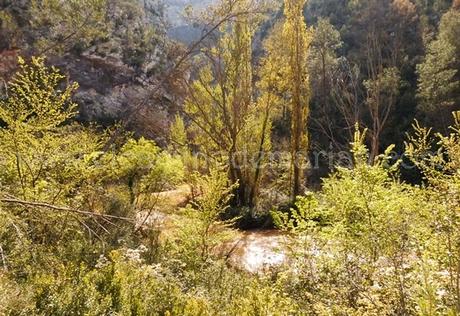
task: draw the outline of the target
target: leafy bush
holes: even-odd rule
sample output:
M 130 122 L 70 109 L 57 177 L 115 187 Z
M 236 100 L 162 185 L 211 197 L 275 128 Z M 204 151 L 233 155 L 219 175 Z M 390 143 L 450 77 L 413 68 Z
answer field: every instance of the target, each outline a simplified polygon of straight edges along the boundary
M 368 152 L 363 143 L 365 135 L 357 131 L 353 145 L 354 167 L 350 169 L 340 167 L 335 174 L 324 180 L 322 192 L 315 195 L 311 194 L 299 199 L 297 206 L 290 217 L 285 214 L 274 213 L 274 217 L 278 225 L 295 233 L 294 250 L 295 264 L 288 274 L 287 286 L 296 298 L 307 297 L 305 308 L 312 309 L 312 314 L 329 315 L 374 315 L 413 314 L 415 310 L 415 299 L 412 289 L 418 280 L 414 274 L 417 265 L 416 252 L 420 243 L 424 241 L 420 228 L 425 222 L 420 190 L 398 181 L 394 173 L 397 167 L 389 165 L 387 158 L 390 149 L 374 164 L 370 166 Z

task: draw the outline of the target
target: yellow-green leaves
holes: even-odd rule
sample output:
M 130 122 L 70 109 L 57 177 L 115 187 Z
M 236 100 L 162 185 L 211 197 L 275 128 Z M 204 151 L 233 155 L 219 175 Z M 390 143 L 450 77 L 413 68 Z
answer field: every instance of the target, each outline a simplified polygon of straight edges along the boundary
M 129 139 L 125 145 L 121 148 L 119 153 L 113 153 L 109 152 L 102 157 L 103 167 L 107 180 L 125 184 L 129 189 L 131 204 L 137 201 L 144 195 L 149 195 L 166 190 L 180 183 L 184 177 L 184 167 L 180 159 L 160 150 L 160 148 L 152 141 L 141 138 L 139 140 Z
M 310 46 L 312 40 L 312 36 L 306 25 L 303 14 L 303 9 L 305 5 L 305 0 L 284 0 L 284 14 L 285 18 L 282 29 L 282 37 L 286 47 L 278 53 L 284 57 L 278 60 L 282 62 L 280 69 L 284 69 L 283 77 L 285 81 L 285 91 L 283 91 L 287 96 L 287 100 L 291 110 L 291 199 L 294 201 L 297 195 L 302 194 L 302 186 L 304 178 L 304 168 L 308 146 L 308 141 L 307 122 L 310 110 L 309 104 L 311 95 L 307 59 Z
M 239 188 L 236 199 L 238 205 L 254 206 L 262 173 L 262 163 L 270 146 L 270 135 L 272 111 L 275 100 L 270 91 L 274 83 L 269 71 L 261 73 L 266 79 L 262 79 L 260 87 L 264 90 L 263 95 L 256 99 L 258 93 L 254 88 L 257 84 L 254 77 L 256 70 L 254 66 L 252 46 L 257 23 L 252 15 L 244 11 L 252 6 L 249 0 L 235 1 L 235 7 L 230 11 L 243 12 L 225 22 L 221 27 L 222 36 L 219 37 L 211 48 L 203 48 L 203 55 L 196 60 L 200 66 L 197 77 L 189 86 L 187 98 L 185 102 L 185 112 L 191 121 L 190 134 L 194 135 L 194 142 L 211 160 L 225 163 L 229 171 L 230 177 L 233 183 L 239 182 Z M 226 3 L 222 2 L 221 11 Z
M 186 148 L 187 142 L 187 134 L 185 124 L 183 119 L 178 115 L 176 115 L 175 119 L 171 126 L 170 131 L 170 135 L 173 147 L 179 152 L 183 151 L 180 149 Z
M 48 68 L 45 65 L 45 59 L 33 56 L 29 65 L 21 58 L 19 59 L 20 69 L 13 79 L 8 85 L 7 98 L 0 101 L 0 118 L 8 126 L 8 130 L 12 132 L 18 132 L 21 130 L 30 132 L 35 131 L 43 131 L 55 128 L 76 115 L 76 104 L 71 101 L 71 97 L 74 91 L 78 88 L 78 84 L 74 83 L 60 90 L 60 85 L 65 77 L 54 67 Z
M 87 133 L 77 128 L 68 127 L 64 128 L 62 124 L 74 117 L 76 113 L 76 104 L 71 101 L 71 96 L 78 87 L 77 83 L 66 86 L 62 85 L 64 77 L 55 67 L 46 67 L 44 58 L 32 57 L 30 64 L 20 57 L 19 62 L 20 68 L 8 85 L 7 97 L 0 101 L 0 121 L 4 123 L 4 128 L 0 129 L 0 143 L 6 179 L 15 178 L 16 183 L 9 183 L 16 191 L 19 187 L 23 197 L 32 196 L 46 196 L 55 190 L 64 193 L 71 187 L 70 183 L 63 184 L 60 188 L 55 187 L 57 183 L 62 181 L 71 175 L 79 174 L 77 164 L 80 160 L 68 159 L 74 155 L 87 150 L 91 152 L 98 145 L 91 132 Z

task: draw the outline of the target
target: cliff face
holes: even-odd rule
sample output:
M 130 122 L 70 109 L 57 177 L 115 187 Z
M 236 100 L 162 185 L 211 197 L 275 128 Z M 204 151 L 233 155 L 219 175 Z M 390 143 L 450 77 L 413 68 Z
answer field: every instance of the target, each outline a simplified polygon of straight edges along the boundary
M 455 9 L 460 10 L 460 0 L 454 0 L 452 7 Z
M 135 133 L 154 139 L 160 144 L 165 143 L 170 118 L 175 112 L 174 102 L 170 96 L 176 94 L 169 92 L 175 88 L 169 85 L 159 87 L 166 70 L 173 62 L 174 56 L 181 52 L 166 36 L 166 26 L 161 5 L 152 0 L 134 2 L 130 0 L 108 0 L 108 10 L 100 17 L 109 27 L 103 35 L 86 41 L 84 47 L 77 37 L 71 38 L 71 43 L 67 43 L 64 51 L 46 50 L 48 64 L 56 66 L 67 76 L 68 80 L 78 82 L 80 87 L 73 98 L 80 106 L 78 119 L 83 122 L 94 122 L 100 125 L 109 126 L 125 119 L 140 102 L 144 104 L 129 120 L 128 128 Z M 41 20 L 32 16 L 39 13 L 33 11 L 31 0 L 12 1 L 0 2 L 0 80 L 1 84 L 0 93 L 4 91 L 5 84 L 16 70 L 18 56 L 27 58 L 36 55 L 42 55 L 43 50 L 36 43 L 45 39 L 51 48 L 60 37 L 49 30 L 58 28 L 53 24 L 54 18 L 45 21 L 46 25 L 36 26 Z M 62 14 L 64 30 L 72 34 L 72 20 L 66 21 L 66 15 L 59 11 L 54 14 Z M 94 30 L 98 28 L 98 22 L 94 21 Z M 25 21 L 23 17 L 30 17 L 30 21 Z M 157 92 L 152 95 L 152 89 Z
M 10 49 L 6 50 L 0 51 L 0 79 L 4 84 L 8 79 L 16 69 L 20 50 L 18 49 Z
M 111 57 L 105 57 L 89 54 L 84 54 L 79 56 L 68 54 L 63 57 L 49 57 L 47 62 L 57 67 L 67 76 L 68 80 L 79 83 L 79 88 L 74 96 L 75 102 L 79 104 L 79 111 L 78 120 L 82 122 L 93 123 L 108 127 L 125 119 L 136 106 L 141 102 L 145 103 L 133 116 L 128 125 L 130 131 L 154 139 L 160 144 L 164 144 L 166 138 L 170 120 L 175 112 L 175 102 L 166 91 L 174 87 L 159 86 L 160 75 L 149 75 L 144 72 L 140 72 L 125 64 L 119 58 Z M 17 61 L 19 56 L 25 56 L 24 52 L 18 49 L 0 51 L 0 93 L 4 94 L 6 84 L 17 69 Z M 156 93 L 152 94 L 153 89 Z
M 69 55 L 65 57 L 51 59 L 51 63 L 60 68 L 71 80 L 79 83 L 79 88 L 73 99 L 80 105 L 78 119 L 83 122 L 95 122 L 104 126 L 110 126 L 129 117 L 128 129 L 140 135 L 154 139 L 160 144 L 164 144 L 168 129 L 170 120 L 175 111 L 174 102 L 167 92 L 167 87 L 159 86 L 159 76 L 149 76 L 145 73 L 136 71 L 116 58 L 110 57 L 104 57 L 88 54 L 77 56 Z M 137 107 L 142 101 L 143 107 Z M 137 111 L 133 115 L 132 111 Z

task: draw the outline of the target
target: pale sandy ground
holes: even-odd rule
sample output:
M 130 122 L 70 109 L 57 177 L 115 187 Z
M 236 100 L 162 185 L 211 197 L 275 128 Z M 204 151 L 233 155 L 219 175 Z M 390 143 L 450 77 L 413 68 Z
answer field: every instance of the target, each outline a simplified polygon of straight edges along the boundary
M 231 266 L 252 273 L 260 273 L 271 269 L 284 263 L 288 259 L 283 246 L 287 241 L 287 236 L 281 232 L 276 230 L 255 230 L 253 231 L 238 231 L 235 237 L 230 241 L 225 243 L 218 247 L 217 252 L 226 258 Z M 167 230 L 174 225 L 174 220 L 180 218 L 180 215 L 175 214 L 174 210 L 187 204 L 190 199 L 191 191 L 189 186 L 185 185 L 174 190 L 163 192 L 159 194 L 161 199 L 157 208 L 147 219 L 146 224 L 155 226 L 162 230 Z M 142 219 L 145 219 L 145 213 L 138 216 Z

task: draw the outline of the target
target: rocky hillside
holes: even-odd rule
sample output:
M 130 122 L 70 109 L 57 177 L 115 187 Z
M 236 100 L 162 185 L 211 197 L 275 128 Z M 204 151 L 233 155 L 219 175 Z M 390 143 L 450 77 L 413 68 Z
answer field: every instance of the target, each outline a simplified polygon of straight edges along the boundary
M 163 4 L 157 1 L 105 0 L 88 2 L 84 1 L 75 5 L 65 4 L 59 7 L 52 6 L 49 2 L 34 2 L 29 0 L 0 2 L 0 81 L 6 81 L 14 73 L 18 56 L 46 55 L 48 63 L 55 65 L 69 76 L 70 80 L 78 82 L 80 86 L 74 98 L 80 106 L 79 120 L 86 122 L 94 122 L 106 126 L 125 119 L 126 115 L 141 102 L 146 103 L 136 114 L 134 120 L 130 119 L 128 128 L 135 132 L 154 139 L 161 144 L 168 129 L 169 119 L 173 112 L 172 99 L 166 92 L 174 89 L 167 84 L 158 88 L 158 83 L 164 76 L 164 72 L 171 66 L 174 55 L 181 51 L 167 37 L 167 24 Z M 152 89 L 158 90 L 154 97 L 150 94 Z

